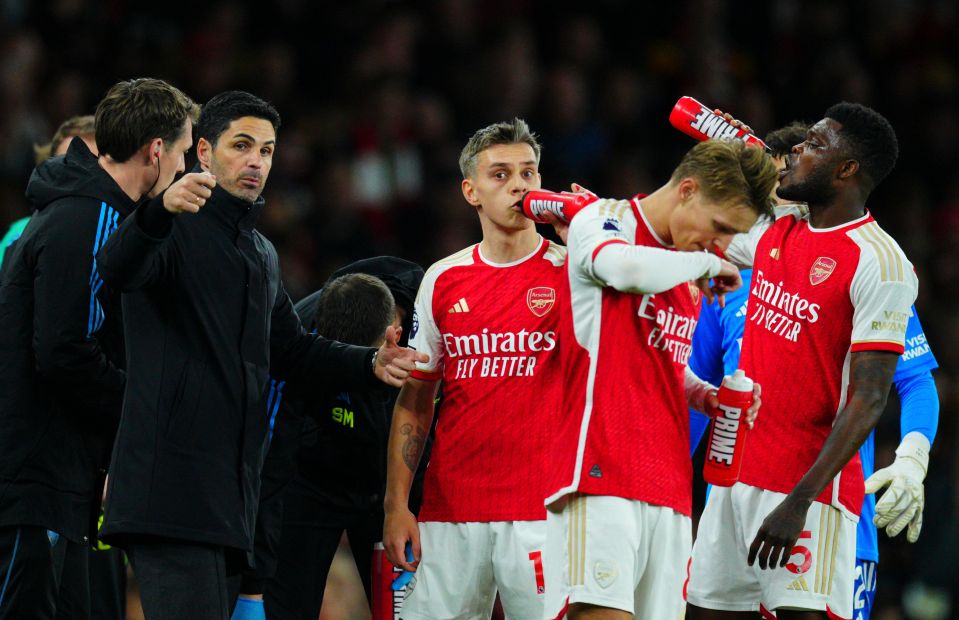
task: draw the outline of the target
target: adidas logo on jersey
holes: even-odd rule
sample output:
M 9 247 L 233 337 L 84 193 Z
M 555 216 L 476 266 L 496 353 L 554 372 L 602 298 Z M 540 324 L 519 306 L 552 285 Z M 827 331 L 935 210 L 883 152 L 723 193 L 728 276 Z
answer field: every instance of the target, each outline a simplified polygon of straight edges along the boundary
M 462 298 L 454 304 L 449 310 L 448 313 L 462 313 L 470 311 L 469 307 L 465 298 Z
M 802 575 L 785 588 L 791 591 L 795 591 L 810 592 L 809 587 L 806 581 Z

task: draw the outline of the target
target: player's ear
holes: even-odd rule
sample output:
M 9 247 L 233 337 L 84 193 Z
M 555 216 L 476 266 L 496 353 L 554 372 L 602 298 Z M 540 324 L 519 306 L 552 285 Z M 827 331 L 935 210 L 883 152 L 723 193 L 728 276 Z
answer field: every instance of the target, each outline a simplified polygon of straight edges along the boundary
M 198 161 L 205 170 L 209 170 L 213 147 L 209 141 L 202 137 L 197 140 L 196 147 L 196 153 Z
M 476 192 L 476 189 L 470 178 L 466 178 L 462 180 L 461 189 L 464 197 L 468 203 L 475 207 L 480 207 L 480 202 Z
M 841 163 L 838 168 L 838 179 L 844 180 L 852 177 L 859 171 L 859 162 L 853 159 L 849 159 L 842 162 Z
M 694 177 L 686 177 L 680 181 L 678 189 L 679 197 L 681 202 L 685 203 L 691 199 L 699 189 L 699 183 Z

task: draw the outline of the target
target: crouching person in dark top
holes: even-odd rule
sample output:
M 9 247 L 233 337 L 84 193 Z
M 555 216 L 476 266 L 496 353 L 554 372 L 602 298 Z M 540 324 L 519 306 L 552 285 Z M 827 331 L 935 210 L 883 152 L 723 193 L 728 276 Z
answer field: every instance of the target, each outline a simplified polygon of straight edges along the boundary
M 266 616 L 271 619 L 316 618 L 320 611 L 329 569 L 344 530 L 346 535 L 369 602 L 370 598 L 373 544 L 382 539 L 383 501 L 386 467 L 385 458 L 393 405 L 399 391 L 385 386 L 358 390 L 316 390 L 303 394 L 285 394 L 279 388 L 272 407 L 273 440 L 263 473 L 263 491 L 257 531 L 257 571 L 244 577 L 243 598 L 265 592 Z M 307 328 L 345 343 L 374 345 L 381 340 L 388 325 L 401 326 L 405 339 L 411 330 L 413 302 L 424 271 L 414 263 L 392 257 L 378 257 L 353 263 L 335 272 L 326 286 L 295 305 Z M 411 496 L 418 497 L 419 485 L 415 483 Z

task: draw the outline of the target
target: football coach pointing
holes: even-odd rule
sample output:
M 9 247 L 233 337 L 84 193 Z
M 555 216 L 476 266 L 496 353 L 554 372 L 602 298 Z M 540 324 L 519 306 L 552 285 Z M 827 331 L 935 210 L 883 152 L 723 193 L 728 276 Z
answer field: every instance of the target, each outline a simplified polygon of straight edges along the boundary
M 198 159 L 203 172 L 186 175 L 162 195 L 138 209 L 105 244 L 96 258 L 104 281 L 122 290 L 128 365 L 127 387 L 113 457 L 103 538 L 126 548 L 138 580 L 146 619 L 227 619 L 231 602 L 226 578 L 245 566 L 251 556 L 267 419 L 267 387 L 270 374 L 289 380 L 291 386 L 323 382 L 360 388 L 377 379 L 398 387 L 423 354 L 397 346 L 398 334 L 391 331 L 381 349 L 348 346 L 305 333 L 281 282 L 277 254 L 271 243 L 254 228 L 265 203 L 261 195 L 271 167 L 280 118 L 274 107 L 247 92 L 231 91 L 214 97 L 202 109 L 196 130 Z

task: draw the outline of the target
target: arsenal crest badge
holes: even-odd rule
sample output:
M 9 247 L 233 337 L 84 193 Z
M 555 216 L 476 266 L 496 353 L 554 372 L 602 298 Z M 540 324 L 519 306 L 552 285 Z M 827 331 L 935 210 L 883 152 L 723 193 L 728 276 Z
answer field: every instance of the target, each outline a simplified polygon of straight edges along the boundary
M 687 282 L 688 286 L 691 297 L 694 304 L 699 305 L 701 296 L 701 291 L 699 287 L 693 282 Z
M 555 303 L 556 298 L 556 294 L 554 289 L 547 287 L 535 287 L 528 290 L 526 298 L 528 306 L 531 312 L 538 317 L 542 317 L 550 311 Z
M 835 268 L 837 263 L 834 259 L 827 257 L 818 257 L 810 269 L 809 277 L 810 283 L 815 286 L 826 280 L 831 274 Z

